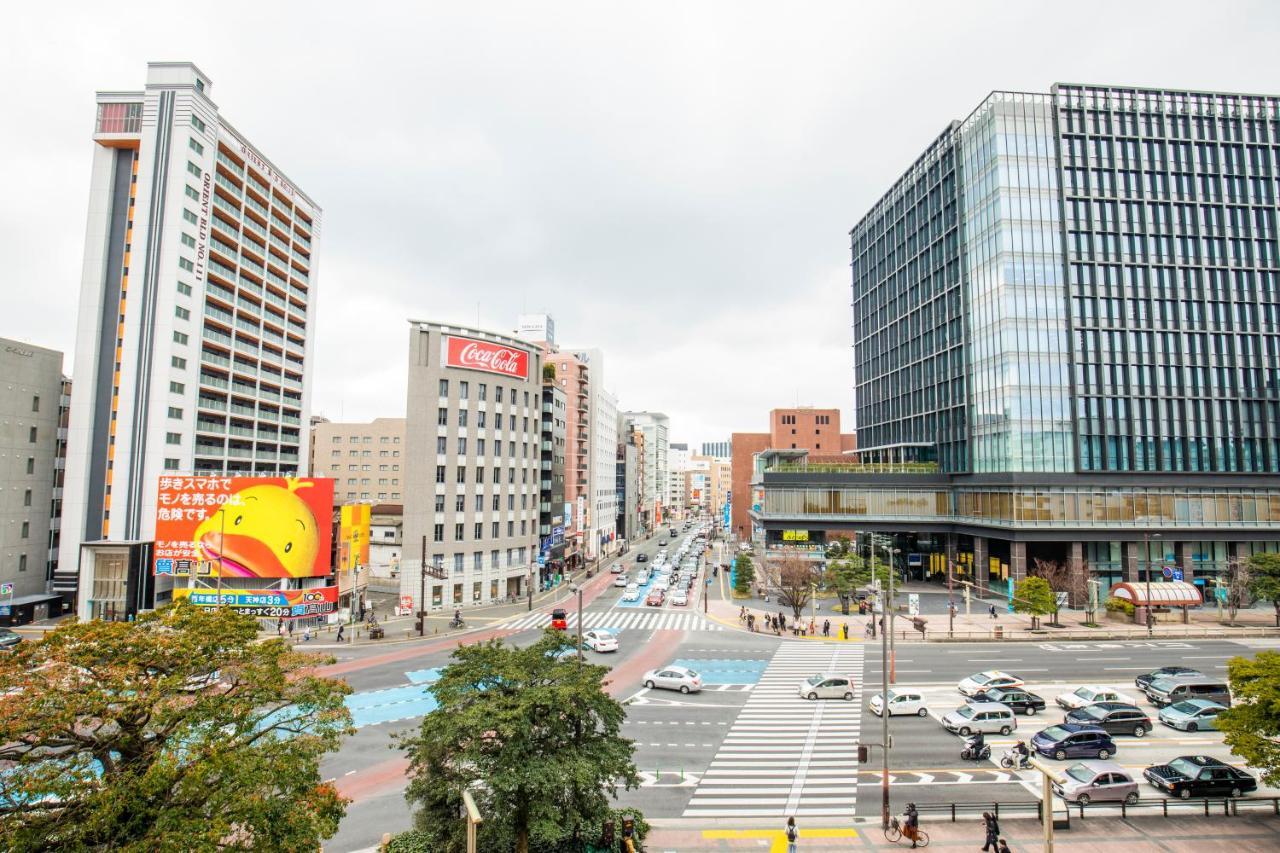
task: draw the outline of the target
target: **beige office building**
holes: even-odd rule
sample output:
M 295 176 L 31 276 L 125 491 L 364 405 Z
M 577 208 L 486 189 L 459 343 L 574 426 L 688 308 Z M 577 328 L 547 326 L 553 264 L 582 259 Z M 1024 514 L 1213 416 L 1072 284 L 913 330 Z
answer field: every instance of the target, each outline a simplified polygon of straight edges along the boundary
M 404 450 L 406 418 L 377 418 L 369 422 L 339 423 L 314 418 L 311 430 L 310 472 L 312 476 L 333 478 L 335 482 L 335 504 L 369 503 L 400 503 L 405 489 Z

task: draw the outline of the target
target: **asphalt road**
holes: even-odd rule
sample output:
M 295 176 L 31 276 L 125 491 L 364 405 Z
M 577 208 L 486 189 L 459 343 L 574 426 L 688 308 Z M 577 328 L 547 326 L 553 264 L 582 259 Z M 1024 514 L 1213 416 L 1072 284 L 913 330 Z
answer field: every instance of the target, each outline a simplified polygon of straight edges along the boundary
M 628 706 L 624 734 L 633 740 L 642 787 L 622 794 L 621 802 L 641 807 L 649 817 L 750 825 L 796 813 L 809 826 L 844 826 L 853 815 L 873 817 L 880 813 L 880 756 L 874 751 L 869 766 L 857 766 L 856 742 L 879 742 L 882 723 L 866 707 L 881 682 L 880 645 L 859 640 L 829 643 L 731 631 L 701 615 L 703 583 L 688 606 L 652 608 L 624 603 L 607 574 L 587 583 L 599 596 L 584 609 L 583 626 L 617 628 L 622 649 L 606 656 L 587 651 L 592 660 L 613 666 L 609 690 Z M 1209 673 L 1223 673 L 1227 658 L 1253 651 L 1249 646 L 1219 641 L 961 644 L 898 643 L 895 666 L 897 688 L 916 687 L 927 697 L 930 717 L 892 718 L 891 799 L 896 812 L 909 800 L 917 803 L 1027 801 L 1038 797 L 1037 773 L 1002 771 L 994 761 L 976 764 L 959 760 L 959 739 L 942 729 L 937 718 L 963 703 L 955 683 L 974 672 L 998 668 L 1020 676 L 1050 703 L 1049 711 L 1019 721 L 1022 738 L 1062 719 L 1052 699 L 1085 683 L 1111 684 L 1134 696 L 1133 679 L 1140 672 L 1173 663 L 1195 665 Z M 346 679 L 357 692 L 351 702 L 359 730 L 323 767 L 353 801 L 338 834 L 325 849 L 345 851 L 371 848 L 384 833 L 408 829 L 412 818 L 403 797 L 406 763 L 394 746 L 393 733 L 410 730 L 433 705 L 427 686 L 458 640 L 451 638 L 418 644 L 340 649 L 333 673 Z M 1118 737 L 1118 762 L 1135 771 L 1185 753 L 1231 758 L 1217 733 L 1178 734 L 1159 725 L 1147 738 Z M 700 670 L 707 687 L 690 696 L 642 687 L 644 670 L 676 662 Z M 831 671 L 854 677 L 856 698 L 809 701 L 799 696 L 798 685 L 808 674 Z M 467 636 L 468 641 L 497 635 L 517 644 L 535 640 L 548 614 L 514 615 L 505 623 Z M 989 737 L 995 759 L 1013 738 Z M 650 557 L 657 549 L 656 537 L 641 547 Z M 635 551 L 623 560 L 628 572 L 634 572 Z M 1144 800 L 1160 796 L 1144 785 Z

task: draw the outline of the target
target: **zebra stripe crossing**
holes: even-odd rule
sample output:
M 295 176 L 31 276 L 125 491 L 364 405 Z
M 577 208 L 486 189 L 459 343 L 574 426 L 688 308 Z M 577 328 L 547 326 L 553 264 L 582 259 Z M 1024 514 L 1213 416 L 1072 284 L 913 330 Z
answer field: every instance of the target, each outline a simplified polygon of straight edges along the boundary
M 617 630 L 672 630 L 695 631 L 723 631 L 724 627 L 705 619 L 702 615 L 690 612 L 660 611 L 644 611 L 628 612 L 613 610 L 609 611 L 588 611 L 583 614 L 583 628 L 607 628 Z M 501 627 L 515 630 L 525 630 L 533 628 L 544 628 L 550 625 L 550 614 L 539 611 L 501 622 Z M 570 612 L 566 618 L 570 632 L 577 629 L 577 612 Z
M 789 815 L 853 818 L 858 780 L 857 746 L 862 709 L 863 648 L 786 643 L 779 647 L 699 782 L 682 815 L 687 818 L 783 818 Z M 798 685 L 807 677 L 824 671 L 853 677 L 853 701 L 835 699 L 808 700 L 798 695 Z

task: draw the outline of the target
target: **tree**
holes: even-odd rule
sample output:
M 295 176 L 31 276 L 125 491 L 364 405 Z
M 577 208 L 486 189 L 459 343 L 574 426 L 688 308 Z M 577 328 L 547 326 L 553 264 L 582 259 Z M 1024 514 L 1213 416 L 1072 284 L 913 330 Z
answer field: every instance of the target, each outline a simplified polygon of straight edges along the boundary
M 734 592 L 739 595 L 745 596 L 750 594 L 751 585 L 754 580 L 754 566 L 749 554 L 739 553 L 734 559 Z
M 1246 607 L 1250 604 L 1251 574 L 1251 564 L 1234 558 L 1227 563 L 1227 575 L 1226 580 L 1222 582 L 1225 596 L 1224 603 L 1227 610 L 1228 623 L 1234 625 L 1239 609 Z
M 319 761 L 353 730 L 343 698 L 351 689 L 339 681 L 307 674 L 320 658 L 291 651 L 283 640 L 257 641 L 257 624 L 252 617 L 180 603 L 126 622 L 72 622 L 0 658 L 0 766 L 12 762 L 0 776 L 0 831 L 6 849 L 127 850 L 313 850 L 336 831 L 346 803 L 320 776 Z
M 1260 651 L 1254 659 L 1235 657 L 1228 662 L 1228 677 L 1233 698 L 1231 707 L 1216 717 L 1218 729 L 1225 733 L 1225 743 L 1248 764 L 1260 771 L 1264 783 L 1272 786 L 1280 784 L 1280 652 Z
M 625 709 L 601 687 L 609 668 L 556 657 L 570 645 L 562 632 L 548 632 L 537 643 L 521 649 L 496 641 L 459 647 L 432 690 L 440 705 L 424 718 L 417 732 L 398 738 L 410 761 L 410 782 L 405 798 L 418 809 L 414 826 L 426 840 L 425 849 L 447 853 L 465 850 L 465 828 L 458 816 L 464 790 L 470 790 L 485 819 L 479 830 L 478 849 L 529 851 L 575 849 L 574 838 L 590 841 L 605 819 L 622 820 L 609 804 L 620 784 L 633 789 L 640 781 L 632 759 L 634 743 L 620 735 Z
M 1049 584 L 1044 578 L 1029 575 L 1016 585 L 1012 604 L 1015 612 L 1032 615 L 1032 630 L 1039 628 L 1039 617 L 1052 613 L 1056 610 L 1056 596 Z
M 1035 559 L 1033 569 L 1035 576 L 1045 579 L 1055 594 L 1052 614 L 1053 620 L 1050 624 L 1056 627 L 1060 627 L 1058 606 L 1056 593 L 1065 592 L 1068 596 L 1068 606 L 1075 606 L 1087 599 L 1087 582 L 1083 568 L 1075 566 L 1071 560 L 1061 561 Z
M 871 574 L 861 556 L 857 554 L 850 555 L 828 562 L 825 574 L 825 582 L 839 597 L 843 613 L 848 616 L 851 597 L 862 587 L 870 582 Z
M 812 598 L 814 584 L 817 578 L 815 566 L 812 562 L 797 556 L 787 556 L 773 561 L 770 568 L 778 591 L 778 599 L 781 604 L 792 609 L 795 619 L 799 620 L 803 610 L 809 603 Z
M 851 555 L 854 550 L 850 538 L 845 536 L 838 536 L 826 544 L 825 552 L 825 556 L 828 560 L 832 560 L 842 558 Z
M 1280 553 L 1267 552 L 1254 554 L 1248 559 L 1249 573 L 1249 594 L 1256 600 L 1267 600 L 1272 602 L 1275 612 L 1276 625 L 1280 628 Z

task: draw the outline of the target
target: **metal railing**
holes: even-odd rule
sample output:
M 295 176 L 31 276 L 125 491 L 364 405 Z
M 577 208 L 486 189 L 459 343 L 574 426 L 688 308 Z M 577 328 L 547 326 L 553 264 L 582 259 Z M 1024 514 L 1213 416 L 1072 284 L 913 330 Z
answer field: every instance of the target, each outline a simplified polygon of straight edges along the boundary
M 1237 798 L 1217 797 L 1178 799 L 1140 800 L 1136 804 L 1118 803 L 1069 803 L 1055 798 L 1054 813 L 1061 814 L 1058 808 L 1075 811 L 1076 816 L 1084 819 L 1090 811 L 1097 816 L 1112 816 L 1129 817 L 1131 812 L 1146 812 L 1159 811 L 1162 816 L 1185 814 L 1235 816 L 1242 810 L 1270 809 L 1274 815 L 1280 816 L 1280 797 L 1254 796 Z M 975 813 L 990 812 L 998 818 L 1005 815 L 1028 814 L 1040 820 L 1042 800 L 1016 802 L 928 803 L 916 805 L 921 815 L 949 815 L 951 821 L 956 823 L 960 815 L 968 816 Z
M 869 473 L 873 474 L 880 473 L 935 474 L 940 472 L 939 466 L 933 462 L 883 463 L 806 463 L 778 463 L 765 468 L 765 473 Z

